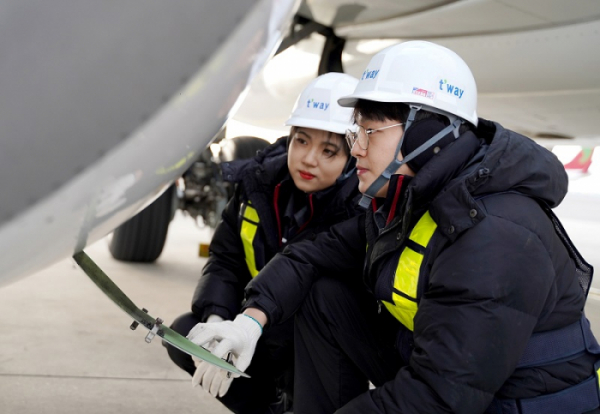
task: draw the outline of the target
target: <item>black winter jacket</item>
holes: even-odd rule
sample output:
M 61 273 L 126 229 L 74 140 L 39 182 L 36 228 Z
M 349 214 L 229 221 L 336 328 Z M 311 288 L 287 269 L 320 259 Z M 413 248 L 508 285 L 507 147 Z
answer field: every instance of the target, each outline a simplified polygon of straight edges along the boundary
M 312 194 L 312 216 L 301 232 L 292 232 L 291 237 L 282 242 L 279 234 L 286 207 L 292 196 L 295 201 L 295 210 L 307 203 L 310 197 L 296 189 L 288 172 L 287 163 L 286 136 L 262 151 L 253 159 L 236 161 L 223 166 L 224 177 L 229 181 L 237 183 L 235 193 L 223 212 L 221 221 L 216 228 L 209 249 L 209 257 L 192 299 L 192 311 L 204 321 L 210 314 L 216 314 L 226 319 L 233 319 L 240 311 L 243 302 L 244 288 L 252 278 L 246 263 L 244 250 L 240 235 L 241 220 L 240 213 L 240 204 L 250 201 L 257 211 L 260 221 L 256 236 L 260 242 L 253 242 L 258 270 L 287 245 L 305 239 L 314 239 L 317 233 L 325 231 L 332 225 L 348 219 L 358 213 L 358 180 L 352 170 L 340 177 L 332 187 Z M 279 210 L 276 215 L 274 200 L 275 187 L 281 183 L 278 204 Z M 350 162 L 349 169 L 354 165 Z
M 371 212 L 335 226 L 312 243 L 298 243 L 274 258 L 249 287 L 247 306 L 263 309 L 272 323 L 289 318 L 299 306 L 317 277 L 334 269 L 341 271 L 364 266 L 363 279 L 368 290 L 382 300 L 389 295 L 376 284 L 388 265 L 396 260 L 413 225 L 427 209 L 438 226 L 427 248 L 420 272 L 418 292 L 419 308 L 414 320 L 414 348 L 407 363 L 393 380 L 355 399 L 341 409 L 339 413 L 483 413 L 494 398 L 524 398 L 561 390 L 590 376 L 596 356 L 586 355 L 573 361 L 539 368 L 515 369 L 532 333 L 556 329 L 574 323 L 580 318 L 585 302 L 583 291 L 579 284 L 574 263 L 539 203 L 554 207 L 566 196 L 568 181 L 564 168 L 554 155 L 529 139 L 488 121 L 481 120 L 477 133 L 467 132 L 428 162 L 410 182 L 397 206 L 396 217 L 380 231 L 374 224 Z M 275 273 L 280 278 L 274 283 Z

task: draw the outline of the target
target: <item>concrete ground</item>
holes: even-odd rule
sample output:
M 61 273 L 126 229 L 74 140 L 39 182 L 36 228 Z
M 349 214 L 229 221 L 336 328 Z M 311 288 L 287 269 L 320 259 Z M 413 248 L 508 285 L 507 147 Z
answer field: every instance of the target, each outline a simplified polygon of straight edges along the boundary
M 75 414 L 126 413 L 131 414 L 164 413 L 207 413 L 222 414 L 230 412 L 200 388 L 192 389 L 190 377 L 172 364 L 158 338 L 148 345 L 144 340 L 147 330 L 140 328 L 131 332 L 129 317 L 106 297 L 71 260 L 62 261 L 39 273 L 0 289 L 0 414 Z M 191 297 L 205 259 L 197 257 L 198 243 L 210 241 L 210 231 L 198 229 L 191 218 L 179 216 L 172 223 L 165 249 L 157 263 L 150 265 L 128 264 L 112 260 L 105 239 L 86 249 L 88 254 L 121 288 L 140 307 L 147 307 L 152 316 L 162 318 L 169 323 L 177 316 L 189 309 Z
M 158 339 L 149 344 L 144 343 L 145 331 L 142 327 L 135 331 L 129 329 L 130 319 L 101 292 L 70 259 L 62 261 L 39 273 L 0 289 L 0 414 L 92 414 L 117 413 L 142 414 L 163 412 L 180 414 L 193 413 L 223 414 L 230 412 L 199 388 L 193 389 L 189 377 L 170 362 Z M 168 323 L 189 308 L 191 297 L 205 259 L 197 257 L 198 243 L 210 241 L 210 231 L 197 228 L 191 219 L 178 214 L 172 223 L 164 251 L 157 263 L 149 265 L 123 263 L 113 260 L 108 251 L 106 238 L 88 248 L 86 252 L 122 289 L 140 307 L 146 307 L 152 316 L 162 318 Z M 600 237 L 600 220 L 597 207 L 600 200 L 597 195 L 590 197 L 576 194 L 568 197 L 557 212 L 575 243 L 588 260 L 600 268 Z M 600 332 L 600 290 L 595 289 L 587 303 L 587 314 L 596 333 Z

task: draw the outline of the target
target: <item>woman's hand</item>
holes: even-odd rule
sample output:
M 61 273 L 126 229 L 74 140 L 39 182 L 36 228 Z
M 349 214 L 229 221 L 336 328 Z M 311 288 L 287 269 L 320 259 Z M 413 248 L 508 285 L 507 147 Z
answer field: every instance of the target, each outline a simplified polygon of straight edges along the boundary
M 230 360 L 241 371 L 245 371 L 249 365 L 255 350 L 256 344 L 262 333 L 263 324 L 267 321 L 266 315 L 258 309 L 247 309 L 244 313 L 239 315 L 232 321 L 228 321 L 212 323 L 198 323 L 188 334 L 188 339 L 199 346 L 210 346 L 215 348 L 211 352 L 216 356 Z M 228 390 L 234 377 L 223 370 L 203 362 L 198 367 L 192 380 L 193 385 L 200 385 L 213 396 L 224 396 Z

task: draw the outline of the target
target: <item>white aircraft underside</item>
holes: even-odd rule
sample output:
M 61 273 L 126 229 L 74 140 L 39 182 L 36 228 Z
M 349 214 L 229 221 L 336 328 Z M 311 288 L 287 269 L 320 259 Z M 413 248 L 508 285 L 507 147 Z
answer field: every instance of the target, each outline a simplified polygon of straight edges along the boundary
M 341 0 L 311 0 L 299 10 L 302 14 L 335 29 L 336 35 L 347 39 L 342 59 L 345 72 L 360 77 L 374 53 L 385 47 L 404 40 L 417 39 L 428 40 L 447 46 L 463 57 L 472 70 L 477 81 L 479 96 L 478 115 L 500 122 L 507 127 L 534 137 L 555 137 L 583 139 L 584 144 L 600 144 L 600 28 L 600 3 L 594 0 L 565 1 L 561 0 L 463 0 L 459 1 L 437 0 L 394 1 L 382 0 L 360 0 L 353 2 Z M 316 66 L 310 71 L 299 72 L 295 82 L 284 76 L 274 80 L 268 64 L 261 76 L 255 79 L 248 97 L 234 118 L 247 123 L 255 123 L 262 118 L 264 127 L 281 128 L 300 90 L 316 73 Z M 287 58 L 292 62 L 321 53 L 322 36 L 314 35 L 272 59 L 274 64 L 286 54 L 296 54 L 299 58 Z M 273 111 L 269 117 L 257 117 L 268 109 Z M 278 105 L 263 104 L 276 101 Z
M 0 205 L 0 284 L 39 270 L 60 259 L 68 257 L 109 232 L 131 216 L 176 178 L 180 176 L 223 126 L 251 80 L 275 51 L 298 5 L 295 0 L 238 0 L 234 2 L 186 0 L 159 1 L 129 0 L 119 2 L 60 0 L 49 2 L 1 0 L 0 8 L 0 189 L 3 196 Z
M 235 119 L 255 125 L 280 128 L 291 110 L 295 98 L 317 70 L 299 70 L 303 63 L 293 59 L 320 56 L 323 41 L 316 34 L 278 55 L 261 71 L 276 49 L 299 4 L 294 0 L 245 0 L 227 1 L 197 0 L 97 2 L 0 0 L 0 193 L 0 284 L 28 275 L 74 253 L 109 233 L 157 196 L 171 182 L 182 174 L 239 106 L 250 82 L 255 79 Z M 359 77 L 373 54 L 392 43 L 409 39 L 431 40 L 452 48 L 468 62 L 478 82 L 480 115 L 532 136 L 552 136 L 586 138 L 597 145 L 600 128 L 600 7 L 596 0 L 468 0 L 456 1 L 412 0 L 305 0 L 300 9 L 301 15 L 333 28 L 337 36 L 347 39 L 342 59 L 346 72 Z

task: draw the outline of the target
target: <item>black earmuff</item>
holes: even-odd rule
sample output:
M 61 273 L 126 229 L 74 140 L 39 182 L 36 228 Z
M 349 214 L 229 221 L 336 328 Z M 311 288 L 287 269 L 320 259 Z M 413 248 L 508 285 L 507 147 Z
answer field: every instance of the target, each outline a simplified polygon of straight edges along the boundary
M 413 122 L 411 126 L 405 132 L 401 148 L 401 155 L 405 157 L 442 130 L 448 126 L 440 120 L 436 118 L 426 118 L 421 120 Z M 446 146 L 455 140 L 454 133 L 450 132 L 423 152 L 413 159 L 407 162 L 407 165 L 416 173 L 437 153 Z

